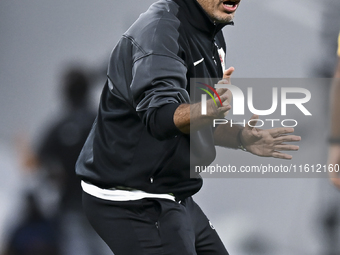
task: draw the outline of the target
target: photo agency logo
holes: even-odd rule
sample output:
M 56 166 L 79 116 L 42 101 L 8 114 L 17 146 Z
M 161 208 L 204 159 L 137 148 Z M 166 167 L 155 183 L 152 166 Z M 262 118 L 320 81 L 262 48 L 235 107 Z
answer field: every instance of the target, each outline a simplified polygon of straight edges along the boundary
M 197 88 L 203 91 L 206 93 L 201 94 L 201 115 L 207 115 L 207 105 L 208 95 L 217 107 L 221 106 L 223 102 L 217 92 L 218 89 L 229 89 L 232 95 L 232 106 L 231 111 L 234 116 L 245 116 L 245 107 L 247 106 L 249 111 L 253 114 L 259 115 L 261 117 L 257 121 L 244 119 L 242 120 L 214 119 L 213 122 L 213 126 L 228 124 L 232 126 L 237 124 L 245 126 L 248 125 L 251 127 L 262 128 L 267 122 L 273 127 L 279 125 L 283 127 L 296 127 L 298 123 L 297 119 L 273 118 L 268 117 L 280 108 L 280 116 L 282 117 L 287 116 L 287 106 L 292 105 L 305 116 L 312 116 L 311 112 L 306 108 L 305 104 L 311 100 L 311 92 L 307 89 L 300 87 L 273 87 L 271 93 L 271 98 L 265 98 L 266 102 L 271 102 L 270 108 L 264 109 L 257 109 L 254 105 L 254 95 L 252 87 L 248 87 L 246 91 L 246 97 L 240 87 L 230 84 L 215 84 L 214 87 L 202 82 L 195 82 L 201 86 Z

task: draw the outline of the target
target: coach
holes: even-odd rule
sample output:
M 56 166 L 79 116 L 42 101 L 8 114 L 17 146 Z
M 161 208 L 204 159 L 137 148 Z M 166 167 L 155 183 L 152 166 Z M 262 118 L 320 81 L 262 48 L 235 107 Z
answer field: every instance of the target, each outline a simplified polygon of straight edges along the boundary
M 301 137 L 285 134 L 293 132 L 293 128 L 279 128 L 264 130 L 223 125 L 215 130 L 210 124 L 212 119 L 221 117 L 230 110 L 230 90 L 220 90 L 222 104 L 215 105 L 212 100 L 208 100 L 207 115 L 201 116 L 201 104 L 190 102 L 190 78 L 224 78 L 223 82 L 227 82 L 234 69 L 230 68 L 226 70 L 224 56 L 226 46 L 221 29 L 225 26 L 233 24 L 233 18 L 241 0 L 222 1 L 218 0 L 162 0 L 153 4 L 124 34 L 112 52 L 108 68 L 108 77 L 102 93 L 97 119 L 77 162 L 76 172 L 82 180 L 83 200 L 85 211 L 92 225 L 116 255 L 168 254 L 184 255 L 195 254 L 223 255 L 228 253 L 211 224 L 191 196 L 200 190 L 203 181 L 200 177 L 190 178 L 190 155 L 202 165 L 209 165 L 215 157 L 215 145 L 244 149 L 256 155 L 290 159 L 291 156 L 282 152 L 286 150 L 297 150 L 298 146 L 286 144 L 286 142 L 299 141 Z M 190 148 L 190 138 L 195 140 L 199 146 Z

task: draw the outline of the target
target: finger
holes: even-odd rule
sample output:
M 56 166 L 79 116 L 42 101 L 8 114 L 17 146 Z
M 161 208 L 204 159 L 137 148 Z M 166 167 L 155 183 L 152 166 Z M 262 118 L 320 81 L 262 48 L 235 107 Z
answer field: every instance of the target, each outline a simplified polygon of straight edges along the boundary
M 272 157 L 277 158 L 283 159 L 290 160 L 292 159 L 292 155 L 286 154 L 279 152 L 273 152 L 272 155 Z
M 222 102 L 223 106 L 224 105 L 230 104 L 230 103 L 232 99 L 232 95 L 230 91 L 231 90 L 226 89 L 223 94 L 220 94 L 220 98 Z
M 220 98 L 222 102 L 223 105 L 225 101 L 228 101 L 229 97 L 229 95 L 225 94 L 222 96 L 220 96 Z
M 270 129 L 268 131 L 271 135 L 271 136 L 275 138 L 276 137 L 277 137 L 287 134 L 292 133 L 294 132 L 294 128 L 289 128 L 284 127 L 280 128 L 276 128 Z
M 225 90 L 221 93 L 219 94 L 221 98 L 223 95 L 223 97 L 227 96 L 228 97 L 232 96 L 232 92 L 231 94 L 230 90 L 227 89 Z
M 233 67 L 229 67 L 228 69 L 224 71 L 223 75 L 223 79 L 227 79 L 230 78 L 230 77 L 234 71 L 236 69 Z
M 299 150 L 299 146 L 295 145 L 279 144 L 281 145 L 278 145 L 274 146 L 275 151 L 297 151 Z
M 219 94 L 217 95 L 222 95 L 226 93 L 228 90 L 227 88 L 220 88 L 215 91 Z
M 214 95 L 214 96 L 215 101 L 218 105 L 219 108 L 222 104 L 223 106 L 224 101 L 228 100 L 229 96 L 229 93 L 225 93 L 229 90 L 227 89 L 219 89 L 215 92 L 217 92 L 217 95 Z
M 275 138 L 274 141 L 275 144 L 279 144 L 287 142 L 296 142 L 301 141 L 301 137 L 300 136 L 292 135 L 283 135 L 285 136 L 280 136 Z
M 227 78 L 225 79 L 220 80 L 219 79 L 218 84 L 229 84 L 229 79 Z
M 231 109 L 231 105 L 225 105 L 223 106 L 218 108 L 217 111 L 220 113 L 224 113 L 230 110 Z
M 247 126 L 245 127 L 248 129 L 252 129 L 254 128 L 250 126 L 249 123 L 253 126 L 256 126 L 259 116 L 255 114 L 253 114 L 253 115 L 248 122 Z
M 219 89 L 216 91 L 219 96 L 220 100 L 221 98 L 222 104 L 226 99 L 227 101 L 228 97 L 229 93 L 227 93 L 228 89 Z M 215 98 L 218 99 L 218 97 Z

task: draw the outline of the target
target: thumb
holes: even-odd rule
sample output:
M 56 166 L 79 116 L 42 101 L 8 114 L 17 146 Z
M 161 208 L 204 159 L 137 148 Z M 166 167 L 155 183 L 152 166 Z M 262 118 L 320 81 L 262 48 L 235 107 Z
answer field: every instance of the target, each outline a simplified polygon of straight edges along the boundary
M 224 71 L 223 75 L 223 79 L 225 79 L 230 78 L 230 77 L 234 71 L 236 69 L 233 67 L 229 67 L 228 69 Z
M 248 122 L 247 126 L 244 128 L 250 130 L 256 127 L 253 126 L 256 126 L 257 122 L 258 122 L 259 116 L 255 114 L 253 114 L 253 115 Z M 250 122 L 251 126 L 249 124 Z

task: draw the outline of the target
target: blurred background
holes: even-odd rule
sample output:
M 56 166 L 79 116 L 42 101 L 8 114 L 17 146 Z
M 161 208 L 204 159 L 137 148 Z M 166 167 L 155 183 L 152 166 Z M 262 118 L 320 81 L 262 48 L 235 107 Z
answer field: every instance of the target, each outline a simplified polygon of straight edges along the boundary
M 0 254 L 110 254 L 103 243 L 93 235 L 84 222 L 73 223 L 80 218 L 78 208 L 70 206 L 64 199 L 68 196 L 67 181 L 69 177 L 63 172 L 66 167 L 57 160 L 60 155 L 52 150 L 50 155 L 42 155 L 42 148 L 47 148 L 51 137 L 63 134 L 61 142 L 74 145 L 82 140 L 73 141 L 74 135 L 87 130 L 77 126 L 83 120 L 81 111 L 95 112 L 105 77 L 110 52 L 122 34 L 153 1 L 149 0 L 53 1 L 40 0 L 24 1 L 1 0 L 0 5 L 0 116 Z M 196 195 L 196 199 L 215 226 L 231 254 L 258 254 L 287 255 L 340 254 L 340 193 L 334 189 L 326 178 L 254 179 L 224 179 L 206 179 L 203 189 Z M 234 77 L 243 78 L 323 78 L 332 77 L 336 61 L 337 38 L 340 27 L 340 0 L 334 0 L 285 0 L 271 0 L 253 1 L 243 0 L 235 18 L 235 26 L 225 28 L 224 32 L 228 47 L 227 65 L 235 67 Z M 313 112 L 322 119 L 301 123 L 302 129 L 297 130 L 297 134 L 302 136 L 301 151 L 293 155 L 302 163 L 308 163 L 309 158 L 320 164 L 326 164 L 327 113 L 329 85 L 314 85 L 312 97 L 316 97 Z M 88 93 L 79 104 L 70 103 L 67 88 L 79 83 L 87 85 Z M 223 150 L 218 152 L 250 165 L 256 163 L 252 156 Z M 59 230 L 71 235 L 72 244 L 58 238 Z M 84 246 L 84 240 L 95 240 L 85 251 L 75 248 Z M 49 156 L 54 158 L 52 166 L 44 163 Z M 84 237 L 78 233 L 87 233 Z

